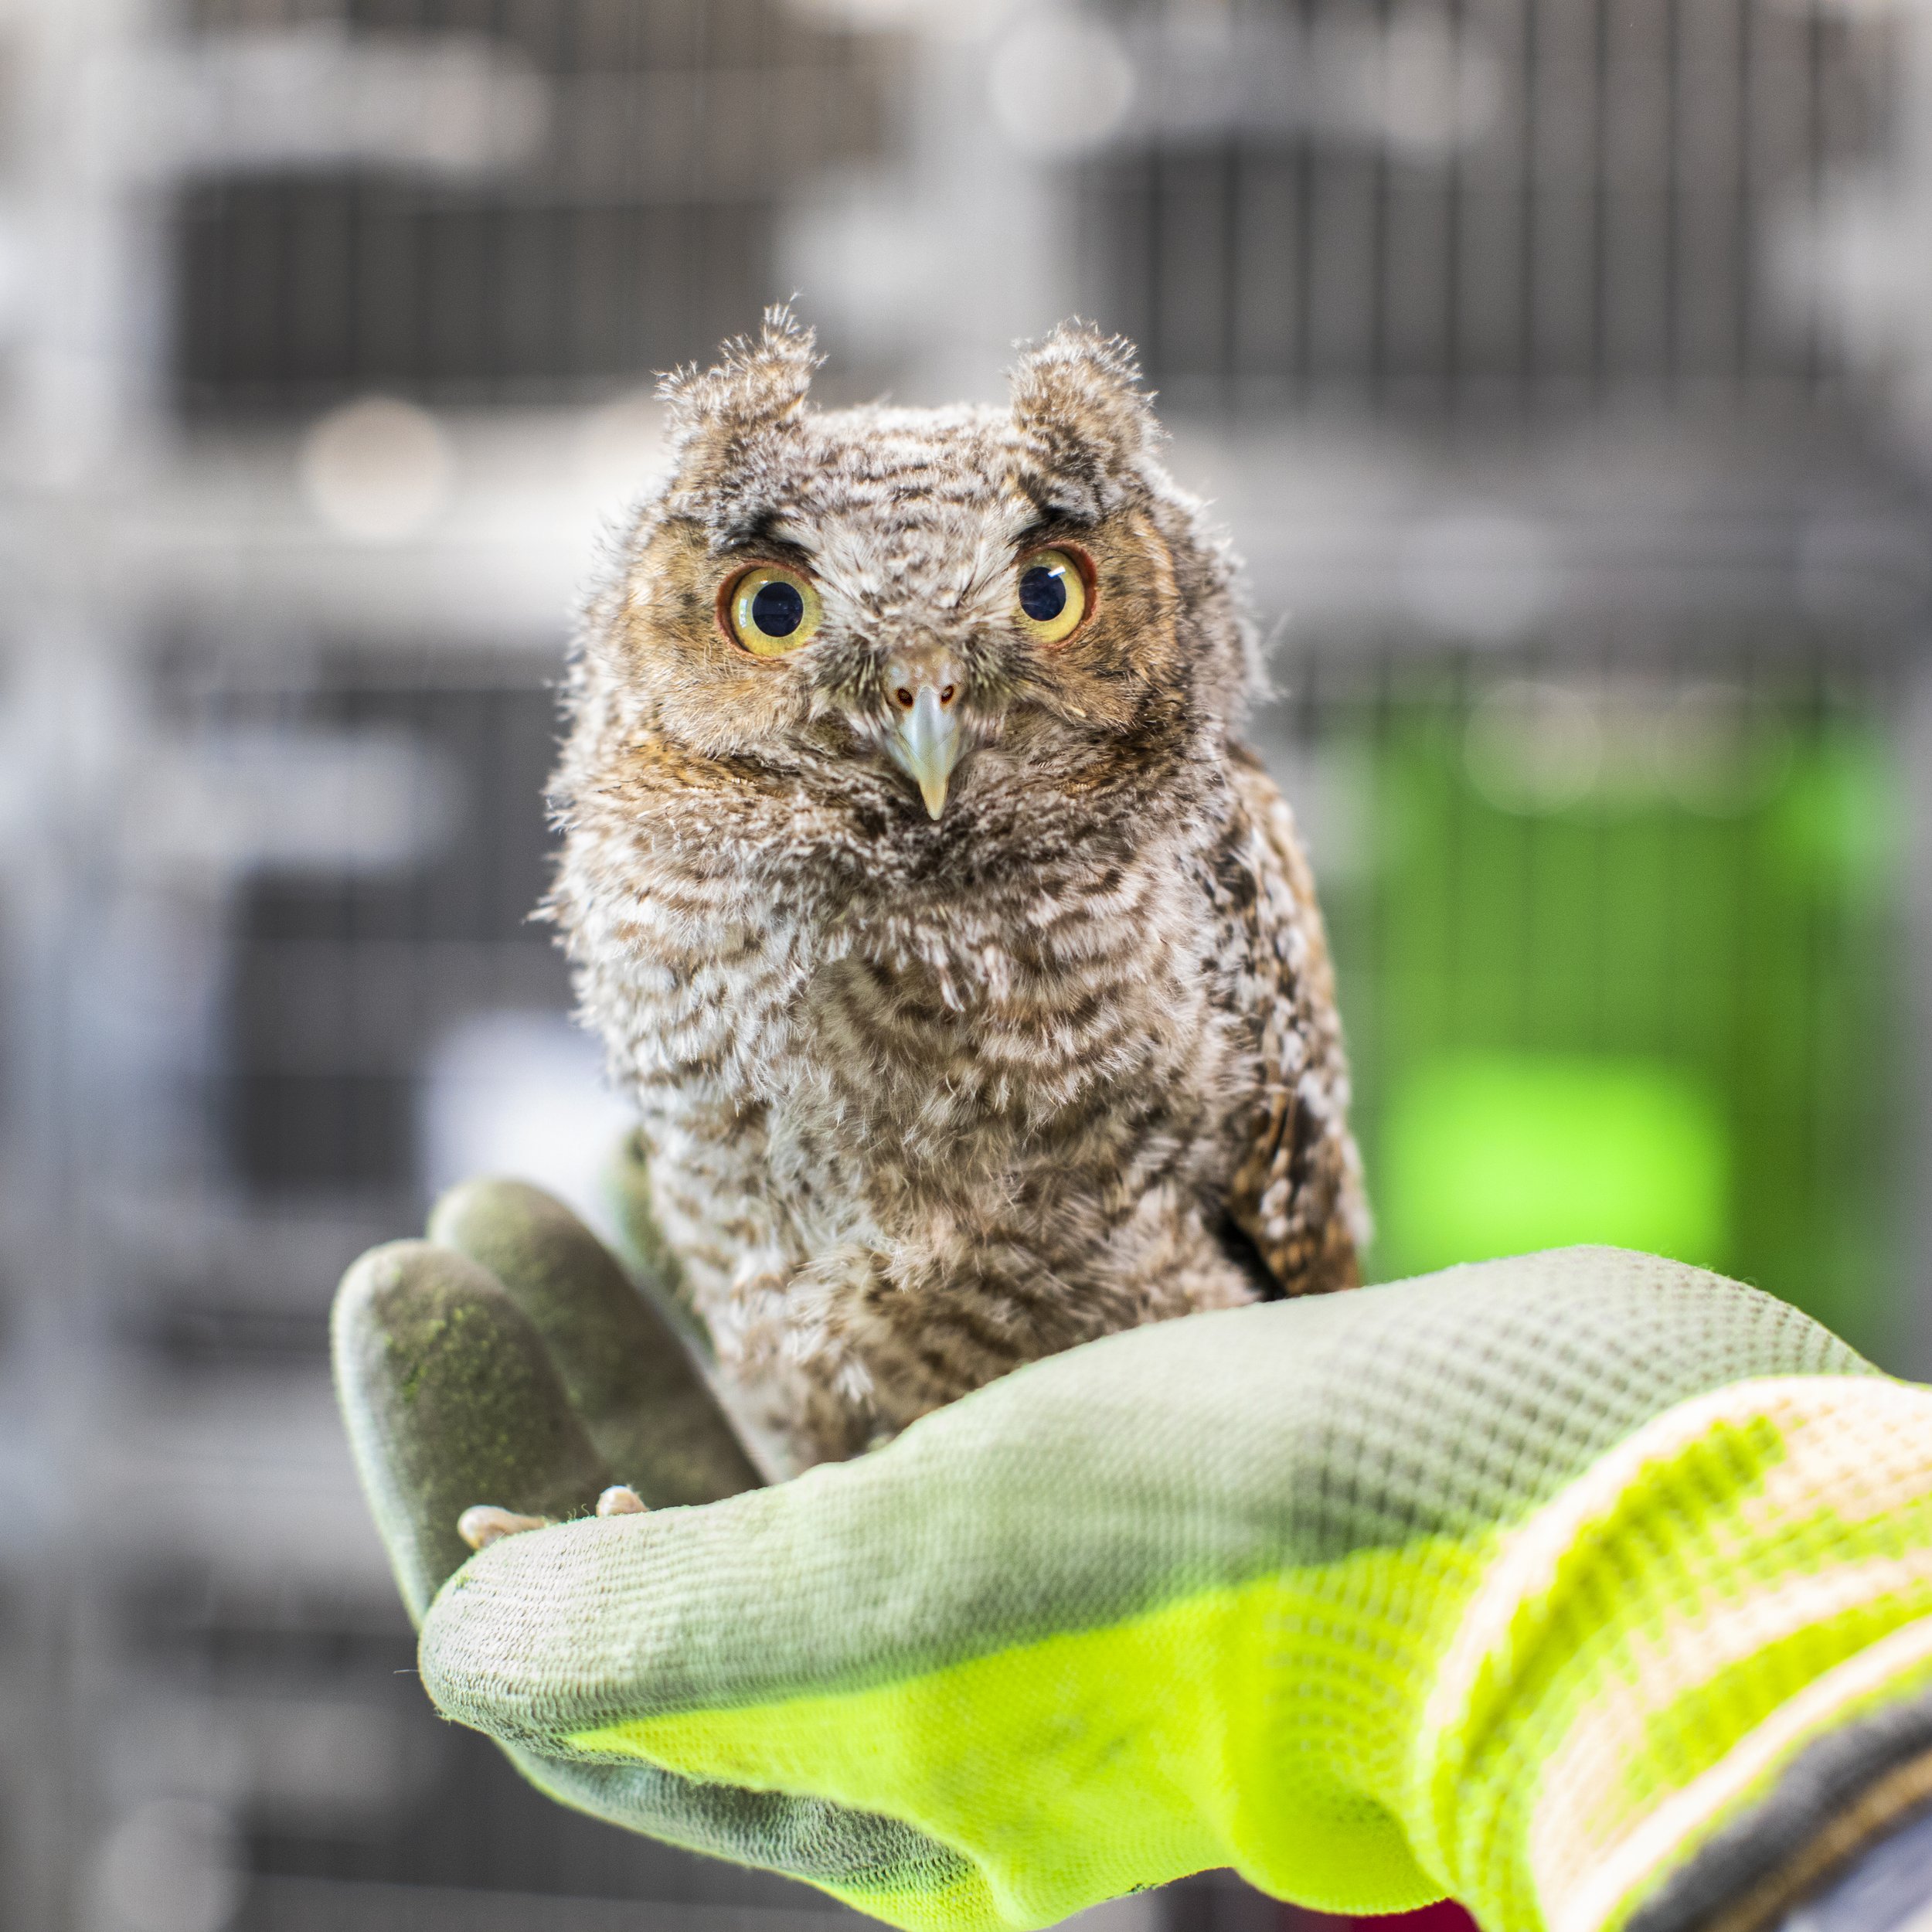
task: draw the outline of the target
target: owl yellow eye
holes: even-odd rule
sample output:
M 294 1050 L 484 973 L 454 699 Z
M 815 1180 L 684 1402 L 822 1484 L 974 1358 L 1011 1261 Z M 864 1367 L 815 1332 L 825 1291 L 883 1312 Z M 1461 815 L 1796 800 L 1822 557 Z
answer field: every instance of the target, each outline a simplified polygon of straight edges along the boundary
M 755 655 L 768 658 L 786 655 L 801 648 L 811 639 L 821 624 L 821 608 L 817 590 L 801 574 L 782 566 L 761 564 L 744 572 L 730 584 L 724 606 L 728 626 L 736 641 Z
M 1077 561 L 1069 552 L 1057 549 L 1046 549 L 1032 553 L 1021 560 L 1017 582 L 1017 605 L 1021 629 L 1039 644 L 1055 645 L 1070 636 L 1086 617 L 1089 603 L 1087 581 Z

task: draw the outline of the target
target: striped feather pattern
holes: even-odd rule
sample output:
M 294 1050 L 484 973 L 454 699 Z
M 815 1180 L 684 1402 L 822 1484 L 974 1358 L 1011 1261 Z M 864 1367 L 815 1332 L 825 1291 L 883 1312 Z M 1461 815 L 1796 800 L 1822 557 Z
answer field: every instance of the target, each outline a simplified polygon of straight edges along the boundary
M 1015 1366 L 1117 1328 L 1255 1298 L 1349 1286 L 1365 1226 L 1342 1046 L 1320 915 L 1287 806 L 1233 735 L 1257 672 L 1227 553 L 1156 460 L 1157 429 L 1124 348 L 1077 327 L 1060 330 L 1021 363 L 1010 409 L 811 410 L 811 338 L 780 313 L 711 370 L 672 378 L 673 472 L 621 537 L 583 626 L 553 803 L 566 838 L 552 910 L 565 930 L 583 1012 L 640 1109 L 659 1217 L 727 1384 L 793 1466 L 849 1455 Z M 952 654 L 968 752 L 937 821 L 881 749 L 890 725 L 883 666 L 908 645 Z M 716 621 L 719 585 L 754 560 L 809 572 L 825 611 L 820 634 L 791 658 L 751 659 Z M 1091 615 L 1063 646 L 1035 646 L 1014 616 L 1018 559 L 1046 541 L 1080 545 L 1094 569 Z

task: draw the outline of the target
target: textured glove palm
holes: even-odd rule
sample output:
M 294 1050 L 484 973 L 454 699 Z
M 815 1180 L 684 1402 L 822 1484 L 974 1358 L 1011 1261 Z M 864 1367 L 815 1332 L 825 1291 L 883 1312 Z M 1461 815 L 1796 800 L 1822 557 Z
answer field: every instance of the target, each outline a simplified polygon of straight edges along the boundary
M 702 1508 L 580 1522 L 505 1539 L 462 1566 L 454 1514 L 481 1501 L 554 1515 L 581 1511 L 616 1476 L 656 1503 L 743 1488 L 753 1479 L 667 1333 L 640 1340 L 634 1299 L 587 1236 L 520 1190 L 483 1188 L 431 1229 L 495 1270 L 423 1243 L 378 1250 L 351 1274 L 337 1313 L 338 1379 L 360 1464 L 422 1635 L 424 1682 L 444 1712 L 502 1739 L 529 1774 L 562 1799 L 658 1837 L 798 1876 L 898 1926 L 970 1932 L 1045 1925 L 1090 1903 L 1204 1867 L 1230 1864 L 1264 1889 L 1332 1911 L 1386 1913 L 1454 1892 L 1489 1927 L 1665 1932 L 1792 1876 L 1794 1765 L 1811 1799 L 1888 1788 L 1896 1811 L 1932 1742 L 1931 1396 L 1889 1381 L 1784 1304 L 1691 1268 L 1607 1250 L 1532 1257 L 1333 1298 L 1236 1310 L 1113 1337 L 1026 1369 L 930 1417 L 869 1456 Z

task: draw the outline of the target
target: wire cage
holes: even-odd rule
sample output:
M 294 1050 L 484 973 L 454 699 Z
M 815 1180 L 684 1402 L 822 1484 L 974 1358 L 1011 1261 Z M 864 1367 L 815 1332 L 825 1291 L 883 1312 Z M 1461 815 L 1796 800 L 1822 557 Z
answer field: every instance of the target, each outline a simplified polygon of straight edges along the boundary
M 602 6 L 576 0 L 505 8 L 447 0 L 361 0 L 350 6 L 198 0 L 192 19 L 216 76 L 240 88 L 279 63 L 284 84 L 308 96 L 332 87 L 394 97 L 393 119 L 366 108 L 363 138 L 387 166 L 356 153 L 355 124 L 242 172 L 212 168 L 184 183 L 175 199 L 170 245 L 176 260 L 171 376 L 181 403 L 199 414 L 305 410 L 372 389 L 471 406 L 594 397 L 699 355 L 747 325 L 773 297 L 778 226 L 788 187 L 877 156 L 889 135 L 889 42 L 820 24 L 771 0 Z M 408 122 L 427 115 L 430 145 L 408 155 Z M 766 138 L 765 117 L 782 103 L 783 141 Z
M 1773 1289 L 1885 1358 L 1910 1346 L 1900 1162 L 1911 1107 L 1901 1056 L 1906 932 L 1900 713 L 1916 672 L 1903 654 L 1814 635 L 1712 637 L 1687 647 L 1454 650 L 1302 662 L 1291 700 L 1267 722 L 1285 782 L 1311 809 L 1355 1073 L 1357 1123 L 1379 1211 L 1372 1272 L 1395 1278 L 1481 1257 L 1598 1240 L 1672 1255 Z
M 1140 83 L 1117 143 L 1082 168 L 1077 202 L 1096 307 L 1138 342 L 1155 382 L 1190 407 L 1352 406 L 1383 411 L 1549 416 L 1645 393 L 1733 410 L 1842 400 L 1849 372 L 1825 309 L 1779 287 L 1777 260 L 1850 172 L 1884 151 L 1893 112 L 1894 23 L 1880 13 L 1741 0 L 1458 0 L 1442 6 L 1370 5 L 1362 0 L 1257 0 L 1218 9 L 1123 4 L 1114 9 Z
M 1891 369 L 1833 304 L 1847 210 L 1903 247 L 1860 185 L 1924 138 L 1905 10 L 1801 0 L 1162 0 L 1015 11 L 791 0 L 189 0 L 95 20 L 142 141 L 131 159 L 53 53 L 42 89 L 80 158 L 32 177 L 51 235 L 94 221 L 80 280 L 136 316 L 111 462 L 59 490 L 19 554 L 45 575 L 6 605 L 0 736 L 49 815 L 22 814 L 0 769 L 3 1123 L 23 1180 L 0 1190 L 15 1285 L 0 1372 L 19 1413 L 87 1417 L 0 1437 L 23 1469 L 61 1468 L 85 1526 L 114 1498 L 116 1532 L 0 1542 L 0 1711 L 46 1749 L 32 1776 L 0 1767 L 0 1914 L 29 1925 L 135 1932 L 143 1896 L 175 1883 L 183 1932 L 493 1927 L 784 1932 L 855 1922 L 817 1896 L 600 1828 L 539 1798 L 487 1745 L 435 1719 L 349 1469 L 327 1386 L 325 1315 L 335 1279 L 363 1247 L 417 1230 L 435 1188 L 481 1165 L 581 1182 L 617 1124 L 538 906 L 570 577 L 594 520 L 652 461 L 648 381 L 821 277 L 834 394 L 887 386 L 940 400 L 960 331 L 990 377 L 1014 332 L 987 320 L 1001 275 L 1038 294 L 1031 329 L 1079 308 L 1138 339 L 1187 482 L 1207 488 L 1247 555 L 1261 621 L 1293 615 L 1252 730 L 1308 834 L 1333 939 L 1384 1276 L 1572 1239 L 1654 1247 L 1762 1282 L 1900 1369 L 1923 1369 L 1922 1086 L 1913 1049 L 1925 971 L 1923 493 L 1889 432 Z M 1286 1910 L 1206 1879 L 1124 1903 L 1112 1932 L 1279 1932 Z M 1053 82 L 1082 73 L 1080 125 Z M 118 179 L 105 215 L 76 183 Z

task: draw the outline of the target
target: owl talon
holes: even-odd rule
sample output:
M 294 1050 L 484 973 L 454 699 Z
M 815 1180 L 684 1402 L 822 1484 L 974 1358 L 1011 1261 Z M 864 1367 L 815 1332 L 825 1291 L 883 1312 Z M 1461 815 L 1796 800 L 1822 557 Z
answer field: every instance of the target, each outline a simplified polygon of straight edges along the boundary
M 551 1519 L 519 1514 L 493 1505 L 474 1505 L 464 1511 L 457 1522 L 458 1533 L 473 1550 L 479 1551 L 502 1537 L 550 1526 Z
M 624 1485 L 614 1485 L 605 1489 L 600 1496 L 596 1505 L 596 1514 L 600 1519 L 647 1512 L 648 1507 L 634 1490 Z

